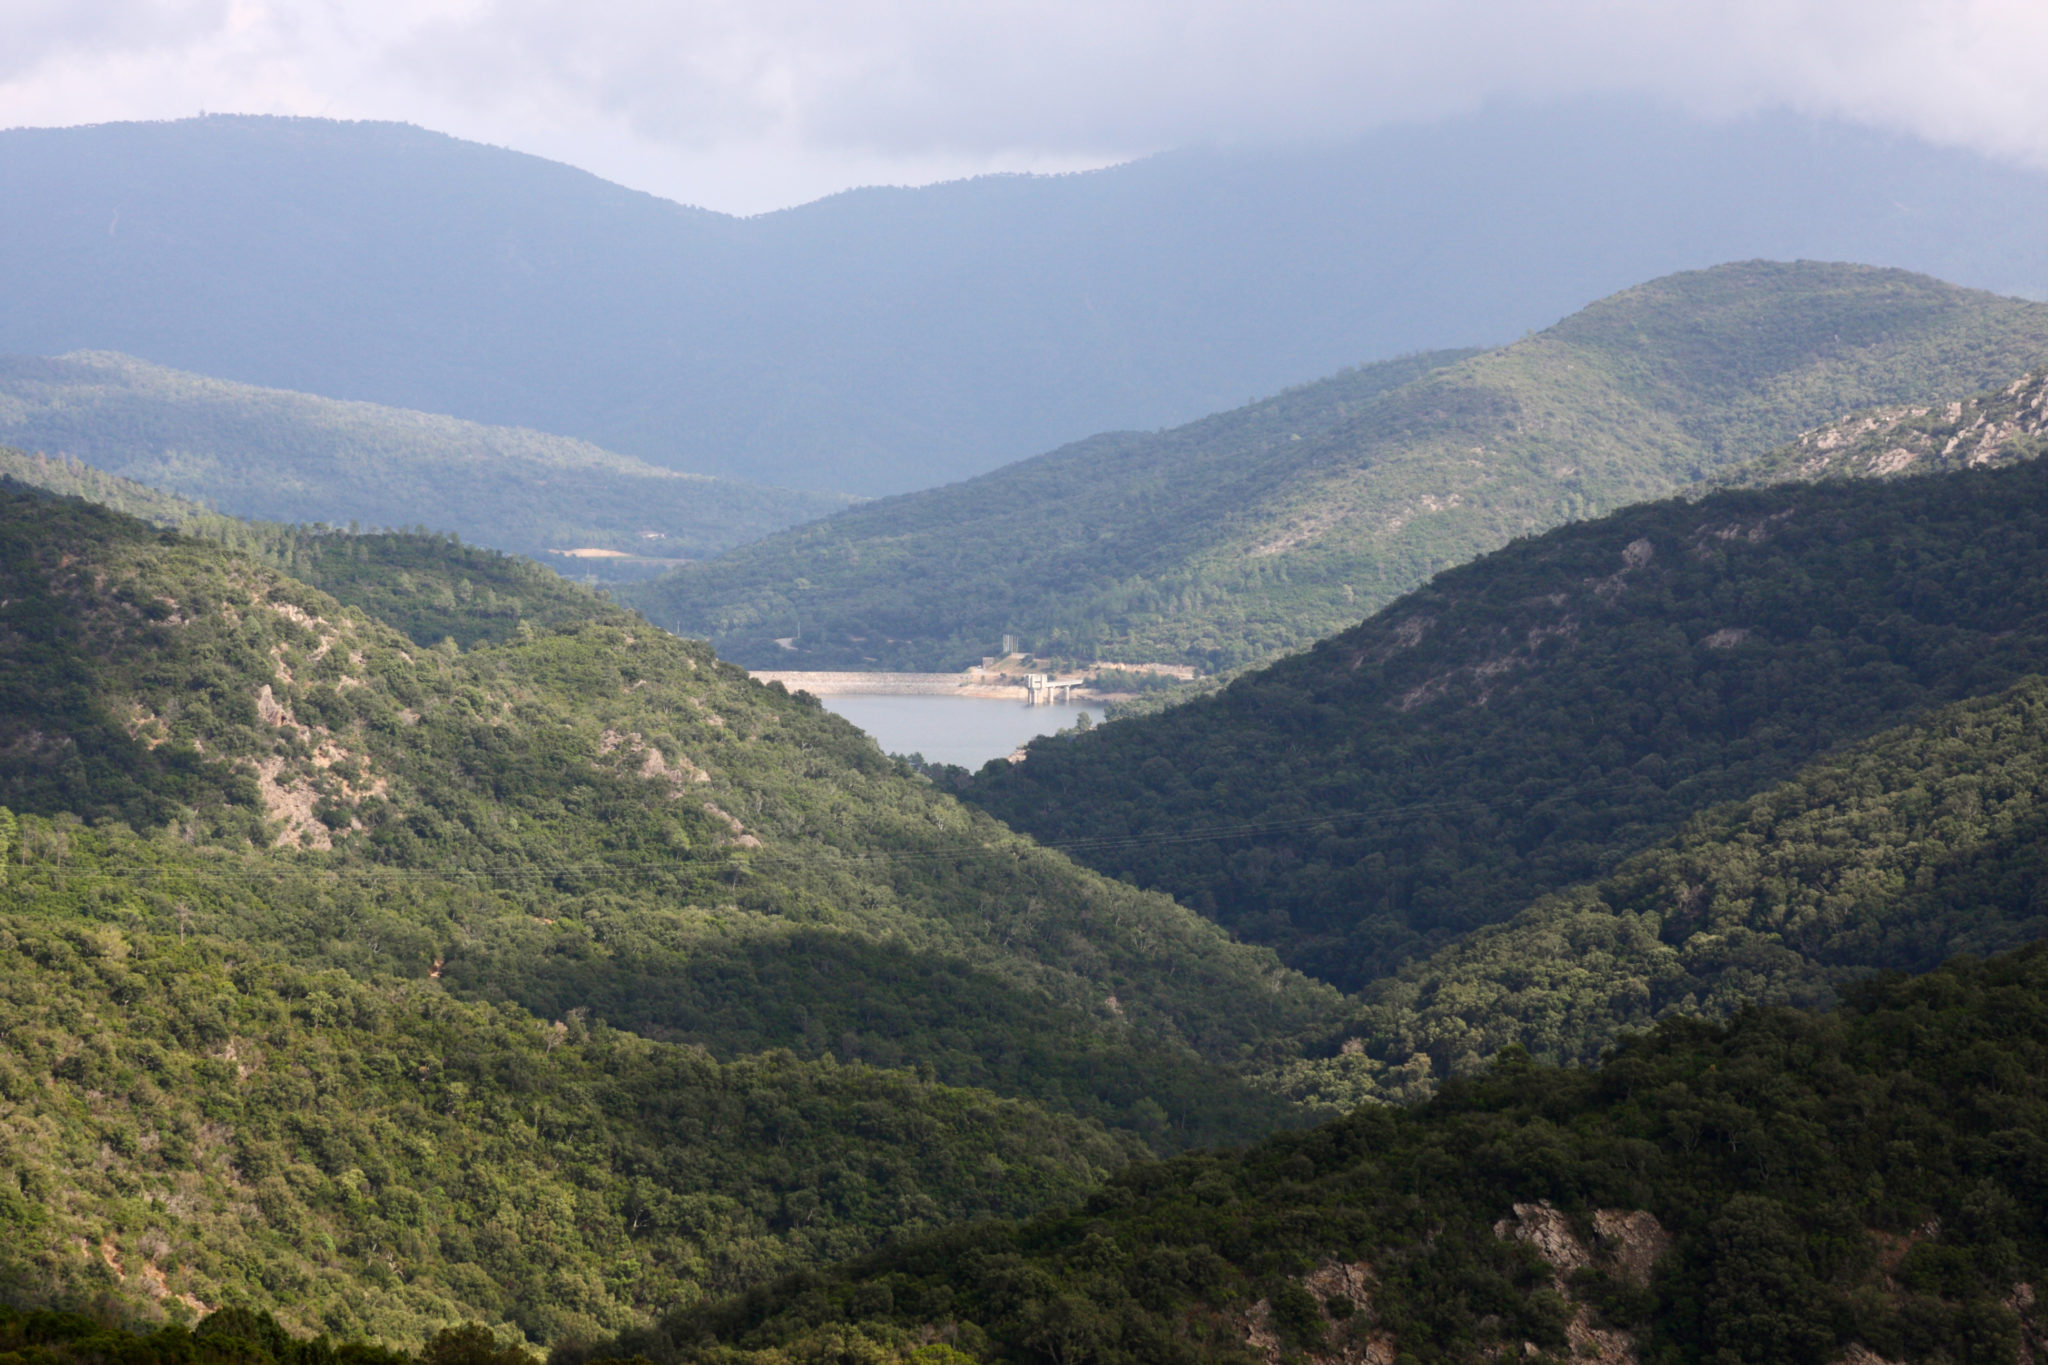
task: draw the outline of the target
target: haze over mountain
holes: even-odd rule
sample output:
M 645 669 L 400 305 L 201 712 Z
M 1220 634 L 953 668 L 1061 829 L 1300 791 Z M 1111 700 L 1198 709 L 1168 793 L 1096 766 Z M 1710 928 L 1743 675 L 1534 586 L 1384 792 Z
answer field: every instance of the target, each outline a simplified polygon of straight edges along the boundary
M 286 522 L 428 527 L 500 549 L 535 555 L 584 549 L 631 555 L 633 560 L 573 560 L 579 570 L 658 572 L 662 562 L 703 557 L 847 505 L 846 496 L 787 490 L 674 471 L 569 438 L 357 402 L 346 402 L 210 379 L 107 353 L 79 353 L 56 358 L 0 357 L 0 442 L 84 463 L 204 502 L 232 515 Z
M 1666 277 L 1598 301 L 1538 334 L 1485 354 L 1430 353 L 1353 370 L 1166 433 L 1109 433 L 959 484 L 863 505 L 630 588 L 630 599 L 653 619 L 753 666 L 958 668 L 993 650 L 1006 632 L 1040 653 L 1079 659 L 1179 661 L 1214 670 L 1269 657 L 1344 628 L 1439 571 L 1522 535 L 1706 480 L 1846 411 L 1882 402 L 1926 404 L 2000 383 L 2048 354 L 2048 306 L 1958 288 L 1906 272 L 1845 265 L 1750 262 Z
M 1855 260 L 1924 270 L 1959 283 L 2032 296 L 2048 295 L 2048 247 L 2030 227 L 2048 212 L 2048 177 L 1897 137 L 1776 115 L 1712 125 L 1638 104 L 1596 103 L 1534 110 L 1516 107 L 1307 152 L 1182 152 L 1083 176 L 982 179 L 918 190 L 863 190 L 746 221 L 680 207 L 551 163 L 395 125 L 232 117 L 0 133 L 0 190 L 17 209 L 0 232 L 0 350 L 36 354 L 108 348 L 206 375 L 573 435 L 675 468 L 870 495 L 943 483 L 1100 431 L 1184 422 L 1341 367 L 1421 349 L 1506 340 L 1613 290 L 1671 270 L 1754 256 Z

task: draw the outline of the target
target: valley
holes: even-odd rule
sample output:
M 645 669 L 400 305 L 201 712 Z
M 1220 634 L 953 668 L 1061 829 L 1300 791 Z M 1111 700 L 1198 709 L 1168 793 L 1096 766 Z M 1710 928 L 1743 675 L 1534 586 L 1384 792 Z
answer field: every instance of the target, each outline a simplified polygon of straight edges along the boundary
M 1356 629 L 1197 703 L 1047 741 L 965 785 L 965 806 L 779 681 L 770 686 L 529 563 L 442 537 L 250 525 L 114 479 L 95 484 L 174 532 L 38 488 L 3 494 L 5 931 L 14 945 L 1 1117 L 48 1137 L 10 1150 L 22 1226 L 7 1273 L 59 1300 L 86 1293 L 186 1322 L 243 1303 L 289 1328 L 406 1345 L 462 1320 L 662 1361 L 813 1350 L 817 1333 L 879 1359 L 937 1350 L 996 1360 L 1052 1339 L 1209 1354 L 1361 1351 L 1421 1340 L 1457 1359 L 1501 1341 L 1621 1350 L 1715 1339 L 1731 1318 L 1688 1319 L 1681 1286 L 1744 1273 L 1698 1191 L 1738 1181 L 1775 1246 L 1810 1247 L 1844 1216 L 1876 1229 L 1952 1221 L 1967 1272 L 1893 1274 L 1873 1299 L 1855 1262 L 1799 1292 L 1845 1295 L 1830 1338 L 1941 1350 L 2011 1291 L 1960 1198 L 2031 1199 L 2024 1177 L 1970 1164 L 1848 1211 L 1831 1181 L 1901 1179 L 1896 1142 L 1855 1171 L 1746 1139 L 1747 1160 L 1816 1173 L 1800 1191 L 1693 1158 L 1679 1108 L 1632 1109 L 1613 1076 L 1697 1074 L 1698 1058 L 1834 1048 L 1845 1060 L 1796 1084 L 1836 1088 L 1890 1010 L 1949 1009 L 1938 1047 L 2038 1048 L 2014 995 L 2038 968 L 2043 663 L 2033 561 L 2048 469 L 2024 458 L 2001 468 L 1730 490 L 1560 528 L 1455 570 Z M 1329 936 L 1300 906 L 1401 902 L 1302 881 L 1307 859 L 1214 861 L 1209 850 L 1306 848 L 1368 876 L 1410 861 L 1463 877 Z M 1132 784 L 1241 761 L 1284 724 L 1288 804 L 1263 803 L 1239 775 L 1126 802 Z M 1570 1110 L 1582 1139 L 1564 1169 L 1477 1156 Z M 1313 738 L 1376 696 L 1384 759 Z M 1649 1280 L 1602 1228 L 1625 1215 L 1678 1270 Z M 1668 719 L 1629 713 L 1590 679 L 1655 676 Z M 1734 1078 L 1712 1121 L 1789 1101 L 1782 1069 L 1771 1100 Z M 1159 883 L 1245 938 L 1263 934 L 1302 975 L 1138 884 Z M 1306 762 L 1403 778 L 1377 793 L 1336 786 Z M 1416 1217 L 1472 1228 L 1439 1253 L 1416 1254 Z M 69 1361 L 77 1328 L 17 1325 Z
M 0 132 L 0 180 L 24 207 L 0 232 L 15 284 L 0 313 L 0 374 L 0 1365 L 2024 1365 L 2048 1347 L 2048 318 L 2026 224 L 2047 180 L 1924 149 L 1766 114 L 1688 130 L 1688 160 L 1649 157 L 1597 233 L 1592 192 L 1678 126 L 1622 103 L 1470 117 L 1281 155 L 1228 145 L 1074 174 L 862 191 L 749 219 L 684 208 L 553 163 L 396 124 L 239 116 Z M 1500 152 L 1469 195 L 1415 156 Z M 1788 241 L 1892 245 L 1820 260 Z

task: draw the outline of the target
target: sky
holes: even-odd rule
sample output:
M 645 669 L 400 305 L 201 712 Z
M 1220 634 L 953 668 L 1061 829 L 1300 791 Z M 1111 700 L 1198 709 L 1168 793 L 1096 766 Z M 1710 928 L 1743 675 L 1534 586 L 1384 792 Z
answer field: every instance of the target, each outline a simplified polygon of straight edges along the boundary
M 1776 107 L 1883 128 L 2048 168 L 2048 4 L 2038 0 L 1452 0 L 824 0 L 0 0 L 0 126 L 45 126 L 237 112 L 399 120 L 564 161 L 641 190 L 731 213 L 758 213 L 863 184 L 919 184 L 996 171 L 1058 172 L 1107 165 L 1178 146 L 1342 139 L 1393 123 L 1433 121 L 1495 104 L 1641 94 L 1718 119 Z

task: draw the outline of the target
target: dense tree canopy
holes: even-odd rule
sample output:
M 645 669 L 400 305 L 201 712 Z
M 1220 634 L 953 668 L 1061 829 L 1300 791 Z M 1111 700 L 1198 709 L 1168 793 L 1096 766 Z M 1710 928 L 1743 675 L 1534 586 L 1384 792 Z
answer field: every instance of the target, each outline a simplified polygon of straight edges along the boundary
M 1723 1026 L 1677 1020 L 1622 1045 L 1597 1069 L 1549 1069 L 1515 1051 L 1417 1109 L 1372 1105 L 1313 1132 L 1127 1168 L 1078 1208 L 1023 1223 L 962 1228 L 676 1315 L 618 1345 L 663 1361 L 918 1360 L 928 1341 L 1001 1361 L 1136 1365 L 1140 1362 L 1567 1359 L 1631 1349 L 1643 1361 L 1826 1365 L 1862 1349 L 1909 1362 L 2011 1361 L 2048 1344 L 2032 1287 L 2048 1269 L 2048 1144 L 2048 952 L 2040 949 L 1857 987 L 1833 1014 L 1756 1009 Z
M 1030 745 L 1028 762 L 985 768 L 967 799 L 1094 867 L 1166 891 L 1307 972 L 1354 989 L 1471 930 L 1507 919 L 1536 897 L 1590 879 L 1674 831 L 1690 813 L 1764 789 L 1815 757 L 1948 700 L 1993 692 L 2048 666 L 2048 468 L 2035 463 L 1923 480 L 1791 486 L 1645 505 L 1531 538 L 1440 577 L 1357 627 L 1184 707 Z
M 0 1090 L 18 1233 L 7 1250 L 23 1293 L 92 1295 L 176 1317 L 225 1303 L 278 1311 L 297 1331 L 324 1328 L 405 1344 L 471 1316 L 546 1342 L 617 1329 L 669 1305 L 865 1247 L 891 1231 L 1059 1203 L 1135 1155 L 1257 1135 L 1302 1116 L 1254 1075 L 1337 1014 L 1338 998 L 1168 901 L 1085 872 L 954 801 L 812 701 L 770 688 L 579 589 L 445 538 L 220 527 L 197 539 L 59 498 L 0 493 L 0 771 L 7 1066 Z M 410 635 L 270 565 L 287 563 L 407 625 Z

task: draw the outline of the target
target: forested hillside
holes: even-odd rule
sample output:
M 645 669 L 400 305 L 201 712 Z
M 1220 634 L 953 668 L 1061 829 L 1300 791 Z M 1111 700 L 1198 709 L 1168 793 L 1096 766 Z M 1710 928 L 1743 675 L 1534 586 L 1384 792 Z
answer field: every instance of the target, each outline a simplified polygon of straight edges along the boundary
M 0 901 L 0 1015 L 9 1043 L 0 1066 L 0 1118 L 7 1136 L 0 1216 L 10 1231 L 0 1261 L 9 1299 L 91 1301 L 186 1320 L 228 1304 L 275 1310 L 294 1331 L 362 1335 L 410 1347 L 441 1326 L 472 1319 L 510 1325 L 539 1343 L 618 1329 L 706 1293 L 729 1292 L 791 1267 L 856 1252 L 902 1230 L 1077 1199 L 1134 1150 L 1086 1121 L 901 1071 L 774 1052 L 720 1064 L 701 1049 L 647 1041 L 577 1014 L 552 1024 L 518 1009 L 463 1002 L 433 983 L 283 963 L 229 917 L 192 907 L 171 868 L 139 880 L 120 846 L 103 846 L 72 826 L 30 820 Z
M 1844 413 L 1882 403 L 1929 403 L 2003 382 L 2048 354 L 2048 308 L 1872 267 L 1755 262 L 1669 277 L 1614 295 L 1515 345 L 1481 354 L 1439 353 L 1364 368 L 1169 432 L 1107 435 L 951 487 L 863 505 L 633 588 L 629 599 L 655 620 L 755 667 L 957 668 L 994 650 L 1005 632 L 1039 653 L 1079 660 L 1176 660 L 1215 670 L 1270 658 L 1346 627 L 1438 572 L 1528 533 L 1694 485 Z
M 1723 1018 L 1758 1005 L 1830 1006 L 1843 985 L 1878 971 L 1924 972 L 1957 954 L 1984 955 L 2048 937 L 2048 680 L 2031 678 L 2004 693 L 1951 706 L 1817 762 L 1786 783 L 1698 815 L 1675 837 L 1629 859 L 1603 880 L 1547 896 L 1501 925 L 1482 928 L 1369 988 L 1359 1016 L 1287 1077 L 1289 1089 L 1349 1108 L 1365 1099 L 1419 1098 L 1446 1075 L 1473 1073 L 1507 1047 L 1553 1063 L 1591 1062 L 1625 1033 L 1678 1013 Z
M 847 496 L 779 489 L 677 471 L 571 439 L 531 430 L 486 426 L 439 415 L 225 382 L 107 353 L 80 353 L 56 358 L 0 357 L 0 443 L 63 457 L 201 501 L 232 515 L 290 522 L 427 527 L 526 555 L 591 547 L 664 561 L 703 557 L 849 505 Z M 600 560 L 555 560 L 584 571 L 617 568 Z M 660 571 L 657 566 L 634 566 L 641 577 Z
M 1045 1206 L 1134 1154 L 1252 1136 L 1290 1121 L 1290 1105 L 1243 1078 L 1336 1021 L 1338 1000 L 1161 897 L 1102 880 L 938 793 L 843 722 L 595 599 L 505 558 L 431 538 L 247 531 L 253 547 L 362 603 L 428 598 L 408 635 L 249 556 L 64 499 L 6 491 L 0 510 L 0 798 L 13 812 L 0 905 L 11 938 L 7 1156 L 23 1193 L 9 1254 L 32 1285 L 147 1304 L 244 1302 L 285 1311 L 291 1323 L 411 1342 L 462 1316 L 509 1323 L 544 1340 L 623 1325 L 651 1308 L 861 1246 L 902 1227 Z
M 1826 751 L 1897 724 L 1927 706 L 1994 692 L 2048 665 L 2048 469 L 2036 462 L 1933 479 L 1788 486 L 1646 505 L 1528 539 L 1438 578 L 1357 627 L 1181 708 L 1031 745 L 1027 762 L 984 769 L 967 799 L 1100 869 L 1166 891 L 1306 971 L 1354 989 L 1477 928 L 1507 919 L 1538 896 L 1605 875 L 1622 859 L 1671 835 L 1691 813 L 1764 790 Z
M 1513 1053 L 1419 1108 L 1368 1105 L 1338 1123 L 1254 1146 L 1127 1168 L 1081 1207 L 1018 1225 L 988 1224 L 924 1238 L 832 1271 L 681 1313 L 608 1349 L 655 1359 L 763 1365 L 792 1359 L 1045 1362 L 1461 1362 L 1515 1360 L 1793 1365 L 2038 1360 L 2048 1337 L 2035 1289 L 2048 1269 L 2048 1230 L 2037 1213 L 2048 1196 L 2048 951 L 2035 950 L 1864 985 L 1831 1014 L 1758 1009 L 1724 1026 L 1679 1020 L 1624 1044 L 1597 1069 L 1550 1069 Z
M 245 524 L 125 481 L 77 478 L 186 535 L 40 490 L 0 488 L 0 1222 L 13 1301 L 97 1304 L 98 1322 L 171 1323 L 145 1337 L 84 1318 L 0 1316 L 0 1345 L 51 1365 L 406 1365 L 359 1342 L 425 1349 L 421 1365 L 526 1365 L 480 1335 L 435 1335 L 472 1318 L 578 1365 L 605 1352 L 685 1362 L 1379 1362 L 1603 1355 L 1612 1361 L 1998 1360 L 2047 1346 L 2024 1293 L 2044 1269 L 2039 1224 L 2043 954 L 1937 965 L 2041 937 L 2048 703 L 2048 466 L 2025 462 L 1915 481 L 1843 480 L 1648 505 L 1515 543 L 1305 654 L 1165 715 L 1047 742 L 975 779 L 973 798 L 1092 821 L 1042 847 L 941 793 L 836 718 L 526 562 L 440 537 Z M 1163 897 L 1077 868 L 1066 856 L 1209 878 L 1190 891 L 1267 897 L 1239 922 L 1323 975 L 1371 982 L 1348 1003 Z M 1620 1043 L 1598 1071 L 1547 1069 Z M 1831 1016 L 1753 1009 L 1844 1002 Z
M 0 446 L 0 483 L 79 498 L 152 524 L 211 541 L 320 588 L 427 646 L 451 638 L 462 649 L 484 640 L 502 644 L 521 626 L 559 626 L 587 618 L 596 609 L 591 591 L 528 559 L 462 543 L 453 533 L 424 535 L 413 531 L 347 531 L 328 526 L 253 521 L 224 514 L 192 500 L 67 459 L 49 459 Z

